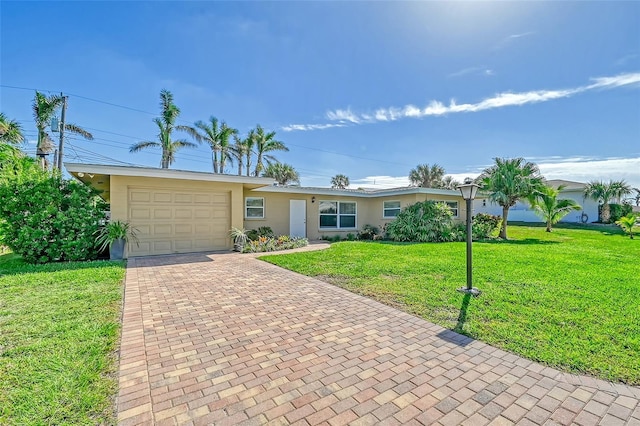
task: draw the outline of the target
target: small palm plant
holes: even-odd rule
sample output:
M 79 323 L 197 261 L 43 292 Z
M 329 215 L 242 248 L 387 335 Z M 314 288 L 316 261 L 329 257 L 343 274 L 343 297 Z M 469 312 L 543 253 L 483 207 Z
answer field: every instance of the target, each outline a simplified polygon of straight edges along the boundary
M 108 223 L 98 231 L 97 243 L 100 251 L 104 251 L 108 246 L 110 250 L 110 258 L 113 260 L 122 259 L 124 256 L 124 249 L 125 243 L 130 239 L 139 245 L 139 241 L 137 237 L 137 230 L 128 222 L 116 220 Z
M 543 186 L 536 191 L 530 198 L 530 202 L 536 214 L 546 222 L 546 232 L 552 232 L 552 226 L 558 222 L 573 210 L 580 210 L 582 207 L 573 200 L 569 199 L 558 199 L 559 193 L 567 186 L 561 185 L 557 188 L 547 186 Z
M 229 232 L 229 236 L 233 239 L 234 243 L 234 251 L 242 252 L 247 242 L 248 238 L 247 232 L 245 229 L 241 228 L 232 227 Z
M 628 215 L 623 217 L 621 217 L 618 221 L 614 222 L 621 227 L 625 232 L 629 234 L 631 240 L 634 238 L 633 233 L 633 228 L 636 223 L 637 219 L 635 215 L 631 214 Z

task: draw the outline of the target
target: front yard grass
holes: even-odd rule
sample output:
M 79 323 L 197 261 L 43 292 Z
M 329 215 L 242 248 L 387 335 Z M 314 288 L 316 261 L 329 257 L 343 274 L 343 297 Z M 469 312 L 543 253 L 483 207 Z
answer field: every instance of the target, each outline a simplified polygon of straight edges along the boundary
M 0 255 L 0 424 L 115 424 L 114 401 L 117 387 L 115 350 L 118 342 L 124 270 L 122 262 L 80 262 L 39 265 L 27 265 L 16 254 Z
M 343 242 L 334 244 L 328 250 L 261 257 L 266 261 L 334 284 L 392 305 L 445 327 L 525 357 L 563 370 L 640 386 L 640 239 L 631 240 L 615 227 L 595 226 L 557 226 L 552 233 L 545 233 L 543 227 L 522 224 L 509 227 L 510 241 L 474 242 L 474 284 L 484 293 L 476 299 L 454 291 L 466 284 L 465 243 L 429 243 L 417 244 L 382 242 Z

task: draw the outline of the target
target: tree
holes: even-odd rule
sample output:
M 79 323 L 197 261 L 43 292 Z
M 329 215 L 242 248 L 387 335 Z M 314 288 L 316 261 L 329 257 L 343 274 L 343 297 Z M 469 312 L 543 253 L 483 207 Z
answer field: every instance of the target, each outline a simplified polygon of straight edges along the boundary
M 216 117 L 211 116 L 208 122 L 199 121 L 195 123 L 196 129 L 189 133 L 195 139 L 200 142 L 204 141 L 211 148 L 212 154 L 213 173 L 224 173 L 226 162 L 232 159 L 230 140 L 231 137 L 237 135 L 238 130 L 230 127 L 224 122 L 220 123 Z
M 411 170 L 409 174 L 409 178 L 412 186 L 415 186 L 429 188 L 437 188 L 440 184 L 444 176 L 445 172 L 444 168 L 437 164 L 433 164 L 433 166 L 429 166 L 429 164 L 419 164 L 416 168 Z
M 238 176 L 241 176 L 242 174 L 246 153 L 247 148 L 245 143 L 243 139 L 236 134 L 234 134 L 234 144 L 229 147 L 229 153 L 238 166 Z
M 291 165 L 283 163 L 270 163 L 266 168 L 263 173 L 263 177 L 270 177 L 276 180 L 278 184 L 282 186 L 286 186 L 293 183 L 299 184 L 299 174 Z
M 537 190 L 535 192 L 530 199 L 530 203 L 535 213 L 543 219 L 546 223 L 546 232 L 552 232 L 552 226 L 558 222 L 573 210 L 580 210 L 581 206 L 577 204 L 574 200 L 568 199 L 558 199 L 558 194 L 567 186 L 561 185 L 556 189 L 549 186 L 543 186 Z
M 503 158 L 495 158 L 495 164 L 489 168 L 485 169 L 477 179 L 483 190 L 489 193 L 489 199 L 503 207 L 503 220 L 500 232 L 500 237 L 507 240 L 507 227 L 508 213 L 510 208 L 515 205 L 518 200 L 529 197 L 538 189 L 543 185 L 543 179 L 537 165 L 522 158 L 507 159 Z
M 588 183 L 584 191 L 585 197 L 588 197 L 602 204 L 600 212 L 600 220 L 604 223 L 610 223 L 610 207 L 609 205 L 612 200 L 618 200 L 622 197 L 631 193 L 632 189 L 624 180 L 615 181 L 611 180 L 608 182 L 594 180 Z
M 440 185 L 440 189 L 456 190 L 460 183 L 451 176 L 446 176 L 441 180 Z
M 634 202 L 636 206 L 640 206 L 640 188 L 632 188 L 632 191 L 635 191 L 636 193 L 634 196 L 629 199 L 630 201 Z
M 175 160 L 176 153 L 179 149 L 187 147 L 192 148 L 197 147 L 197 145 L 184 139 L 172 140 L 172 134 L 174 130 L 183 131 L 192 134 L 196 132 L 192 127 L 179 125 L 176 126 L 175 123 L 180 113 L 180 109 L 174 103 L 172 93 L 165 89 L 160 91 L 160 97 L 161 117 L 152 119 L 158 128 L 158 141 L 144 141 L 133 144 L 130 148 L 131 153 L 139 152 L 145 149 L 158 147 L 162 149 L 161 164 L 161 168 L 167 169 Z
M 633 228 L 636 223 L 637 219 L 635 215 L 634 214 L 630 214 L 626 216 L 624 216 L 617 221 L 615 223 L 620 226 L 623 230 L 629 234 L 631 240 L 634 238 L 633 233 Z
M 254 172 L 254 176 L 259 176 L 264 169 L 265 168 L 264 163 L 268 165 L 273 162 L 277 162 L 277 159 L 272 155 L 267 154 L 268 152 L 279 151 L 290 151 L 283 142 L 275 140 L 275 131 L 265 133 L 264 129 L 258 124 L 253 134 L 253 138 L 255 146 L 256 157 L 256 164 Z
M 245 165 L 246 169 L 246 176 L 250 176 L 251 164 L 251 158 L 254 153 L 254 149 L 256 144 L 255 130 L 252 129 L 248 134 L 246 138 L 242 141 L 245 146 L 244 149 L 246 157 Z
M 4 113 L 0 113 L 0 143 L 5 143 L 14 145 L 18 145 L 23 143 L 27 140 L 24 136 L 22 126 L 15 120 L 10 120 Z
M 41 159 L 41 166 L 46 169 L 48 166 L 45 156 L 54 150 L 55 144 L 46 129 L 51 123 L 57 112 L 62 106 L 64 102 L 64 96 L 52 94 L 48 96 L 36 91 L 32 106 L 34 118 L 37 129 L 38 136 L 37 143 L 37 154 Z M 69 123 L 65 123 L 65 131 L 78 135 L 88 140 L 93 140 L 93 135 L 76 124 Z
M 342 174 L 338 174 L 331 178 L 331 182 L 332 188 L 337 189 L 345 189 L 349 186 L 350 182 L 348 177 L 347 176 Z

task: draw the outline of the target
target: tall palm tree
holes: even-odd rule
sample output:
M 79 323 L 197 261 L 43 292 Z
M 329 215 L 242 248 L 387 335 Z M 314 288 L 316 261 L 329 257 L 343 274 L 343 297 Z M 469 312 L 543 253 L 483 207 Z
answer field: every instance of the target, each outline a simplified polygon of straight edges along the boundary
M 199 121 L 194 124 L 196 128 L 190 135 L 200 142 L 205 141 L 212 151 L 212 164 L 214 173 L 224 173 L 224 171 L 227 161 L 232 161 L 230 149 L 230 138 L 238 133 L 238 130 L 230 127 L 224 122 L 220 122 L 216 117 L 211 116 L 208 122 Z
M 273 162 L 277 162 L 276 158 L 273 155 L 267 154 L 268 152 L 279 151 L 290 151 L 283 142 L 275 140 L 275 131 L 265 133 L 264 129 L 258 124 L 252 137 L 254 138 L 256 157 L 256 164 L 254 172 L 254 176 L 259 176 L 262 171 L 265 168 L 264 163 L 268 165 Z
M 243 139 L 236 134 L 232 137 L 234 137 L 234 144 L 229 148 L 229 152 L 231 156 L 238 166 L 238 176 L 241 176 L 242 174 L 246 152 L 246 145 Z
M 451 176 L 446 176 L 441 180 L 440 185 L 440 189 L 456 190 L 460 183 Z
M 251 159 L 255 149 L 256 143 L 256 133 L 254 129 L 249 131 L 247 137 L 243 141 L 244 146 L 245 144 L 245 149 L 244 149 L 246 157 L 245 165 L 246 169 L 246 176 L 250 176 L 251 164 Z
M 26 139 L 23 133 L 23 130 L 20 124 L 15 120 L 10 120 L 4 113 L 0 113 L 0 142 L 14 145 L 18 145 L 24 143 Z
M 176 153 L 179 149 L 187 147 L 192 148 L 197 147 L 197 145 L 184 139 L 173 140 L 172 136 L 173 130 L 183 131 L 192 134 L 196 131 L 191 126 L 176 125 L 175 123 L 180 113 L 180 109 L 174 103 L 172 93 L 165 89 L 160 91 L 160 98 L 161 116 L 152 120 L 158 128 L 158 141 L 143 141 L 133 144 L 130 148 L 131 153 L 138 152 L 151 147 L 158 147 L 162 149 L 161 168 L 168 169 L 170 165 L 174 163 Z
M 265 169 L 262 176 L 266 177 L 270 177 L 276 180 L 278 184 L 282 186 L 286 186 L 293 183 L 299 184 L 300 179 L 299 174 L 291 165 L 283 163 L 270 163 Z
M 588 197 L 602 204 L 600 212 L 600 220 L 604 223 L 610 223 L 610 204 L 612 200 L 618 200 L 622 197 L 631 193 L 632 189 L 624 180 L 615 181 L 611 180 L 608 182 L 595 180 L 588 183 L 584 191 L 585 197 Z
M 53 94 L 47 96 L 40 92 L 36 91 L 32 107 L 34 118 L 38 133 L 37 146 L 37 154 L 41 159 L 41 166 L 46 169 L 48 166 L 45 156 L 54 150 L 55 144 L 46 129 L 50 124 L 57 112 L 62 106 L 64 102 L 64 96 Z M 88 140 L 93 140 L 93 135 L 76 124 L 69 123 L 65 123 L 65 131 L 78 135 Z
M 495 164 L 484 170 L 477 180 L 480 184 L 483 190 L 489 193 L 489 199 L 503 207 L 503 219 L 500 234 L 500 238 L 507 239 L 507 226 L 508 214 L 510 207 L 514 206 L 518 200 L 529 197 L 538 189 L 543 185 L 543 179 L 537 165 L 522 158 L 507 159 L 503 158 L 495 158 Z
M 415 186 L 429 188 L 437 188 L 440 184 L 444 176 L 445 172 L 444 168 L 437 164 L 430 165 L 428 164 L 419 164 L 416 168 L 411 170 L 409 174 L 409 178 L 412 186 Z
M 338 174 L 331 178 L 331 182 L 332 188 L 337 189 L 345 189 L 349 186 L 350 182 L 348 177 L 346 175 L 342 174 Z
M 556 188 L 548 186 L 543 186 L 535 191 L 529 200 L 534 212 L 546 222 L 546 232 L 552 232 L 552 226 L 558 222 L 573 210 L 580 210 L 582 207 L 573 200 L 569 199 L 558 199 L 559 194 L 567 185 L 561 185 Z

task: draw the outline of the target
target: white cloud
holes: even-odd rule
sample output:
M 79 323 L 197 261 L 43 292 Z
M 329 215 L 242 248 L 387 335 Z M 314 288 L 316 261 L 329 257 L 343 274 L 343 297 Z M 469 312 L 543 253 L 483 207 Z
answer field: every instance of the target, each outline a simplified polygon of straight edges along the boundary
M 615 61 L 614 66 L 622 66 L 626 64 L 630 61 L 638 57 L 638 53 L 632 53 L 624 56 Z
M 490 76 L 494 75 L 494 71 L 485 67 L 478 66 L 474 66 L 457 71 L 446 76 L 449 78 L 459 77 L 471 74 L 479 75 Z
M 468 113 L 513 106 L 519 106 L 566 98 L 588 91 L 600 89 L 612 89 L 625 86 L 630 86 L 634 87 L 640 85 L 640 73 L 621 74 L 616 76 L 593 78 L 591 84 L 568 89 L 552 90 L 538 90 L 518 93 L 508 92 L 499 93 L 476 103 L 470 103 L 458 104 L 453 98 L 447 105 L 440 101 L 432 100 L 423 109 L 410 104 L 400 108 L 396 107 L 380 108 L 376 109 L 374 113 L 355 113 L 351 109 L 343 110 L 339 109 L 326 112 L 326 118 L 331 121 L 338 121 L 340 124 L 296 124 L 283 127 L 284 131 L 301 130 L 316 130 L 334 127 L 343 127 L 347 124 L 360 124 L 393 121 L 405 118 L 422 118 L 430 116 L 438 116 L 456 113 Z
M 527 37 L 535 34 L 535 32 L 531 31 L 527 32 L 515 34 L 510 35 L 504 38 L 497 43 L 493 46 L 493 50 L 496 50 L 504 48 L 515 42 L 515 41 L 524 37 Z

